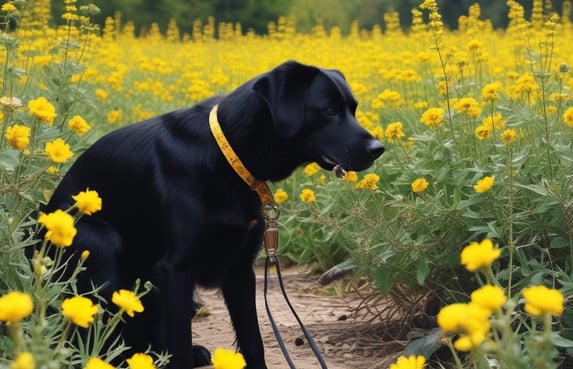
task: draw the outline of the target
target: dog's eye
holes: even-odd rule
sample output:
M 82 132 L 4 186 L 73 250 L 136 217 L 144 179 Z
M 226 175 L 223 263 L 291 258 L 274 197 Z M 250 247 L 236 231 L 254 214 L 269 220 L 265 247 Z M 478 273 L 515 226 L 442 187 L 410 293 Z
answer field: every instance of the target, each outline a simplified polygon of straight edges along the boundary
M 334 116 L 338 115 L 338 109 L 337 109 L 333 107 L 329 107 L 324 109 L 325 114 L 329 115 L 330 116 Z

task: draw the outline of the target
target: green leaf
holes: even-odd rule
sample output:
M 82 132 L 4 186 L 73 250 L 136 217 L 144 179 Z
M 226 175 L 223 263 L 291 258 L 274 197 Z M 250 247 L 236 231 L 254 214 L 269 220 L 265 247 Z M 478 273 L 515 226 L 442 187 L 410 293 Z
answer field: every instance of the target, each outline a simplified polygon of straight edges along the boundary
M 396 281 L 394 279 L 391 274 L 385 269 L 380 267 L 375 270 L 374 275 L 374 281 L 376 288 L 380 291 L 383 296 L 388 296 Z
M 430 272 L 430 268 L 428 263 L 426 259 L 422 258 L 421 258 L 419 259 L 418 259 L 416 276 L 418 284 L 422 286 L 423 286 L 426 278 L 429 274 Z

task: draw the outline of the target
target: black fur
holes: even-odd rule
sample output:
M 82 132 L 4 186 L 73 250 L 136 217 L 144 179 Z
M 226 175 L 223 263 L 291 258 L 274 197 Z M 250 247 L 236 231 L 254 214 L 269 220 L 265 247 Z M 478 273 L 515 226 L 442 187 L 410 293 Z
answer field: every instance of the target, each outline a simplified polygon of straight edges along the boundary
M 363 170 L 383 153 L 383 146 L 357 124 L 354 115 L 357 104 L 340 72 L 287 62 L 241 86 L 227 96 L 212 98 L 190 108 L 176 111 L 116 130 L 101 138 L 73 163 L 42 212 L 69 208 L 73 203 L 71 196 L 88 188 L 97 191 L 103 200 L 103 209 L 91 216 L 83 216 L 77 225 L 78 233 L 71 248 L 77 254 L 86 249 L 92 251 L 86 263 L 87 271 L 80 273 L 79 290 L 87 290 L 91 283 L 101 284 L 108 282 L 107 293 L 122 288 L 131 289 L 136 279 L 152 281 L 157 288 L 143 300 L 145 311 L 125 325 L 124 338 L 135 351 L 144 351 L 150 344 L 156 352 L 166 350 L 173 354 L 169 369 L 188 369 L 193 367 L 193 351 L 191 347 L 191 320 L 196 311 L 193 295 L 195 285 L 221 288 L 236 332 L 237 343 L 251 369 L 266 369 L 262 340 L 259 332 L 255 304 L 255 277 L 252 264 L 260 248 L 264 226 L 260 200 L 227 163 L 209 130 L 208 115 L 214 105 L 219 104 L 219 119 L 223 132 L 241 160 L 257 179 L 275 181 L 288 177 L 296 167 L 314 161 L 329 171 L 337 164 L 348 170 Z

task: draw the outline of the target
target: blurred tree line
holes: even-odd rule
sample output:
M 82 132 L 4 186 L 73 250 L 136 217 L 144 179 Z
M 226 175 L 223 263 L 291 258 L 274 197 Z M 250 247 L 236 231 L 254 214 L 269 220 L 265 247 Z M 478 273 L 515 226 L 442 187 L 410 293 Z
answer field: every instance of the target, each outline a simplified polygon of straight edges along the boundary
M 411 20 L 411 10 L 421 4 L 422 0 L 121 0 L 79 0 L 78 5 L 93 3 L 103 10 L 98 22 L 103 24 L 105 18 L 119 12 L 123 21 L 132 21 L 138 31 L 146 29 L 151 23 L 156 22 L 164 32 L 170 19 L 175 19 L 181 31 L 191 33 L 193 21 L 199 19 L 205 24 L 209 16 L 213 16 L 216 22 L 240 22 L 244 31 L 251 29 L 258 34 L 266 34 L 268 22 L 277 20 L 280 15 L 295 15 L 297 30 L 308 31 L 316 24 L 316 20 L 320 18 L 328 29 L 335 25 L 340 26 L 344 34 L 348 31 L 353 20 L 357 20 L 362 28 L 370 29 L 375 23 L 384 26 L 382 15 L 390 10 L 398 11 L 403 27 L 409 27 Z M 452 29 L 457 28 L 457 21 L 460 15 L 466 15 L 469 6 L 477 2 L 481 6 L 482 18 L 491 20 L 495 28 L 504 28 L 507 24 L 507 6 L 505 0 L 437 0 L 445 23 Z M 562 0 L 544 0 L 545 6 L 551 5 L 554 10 L 561 14 Z M 63 1 L 52 1 L 52 14 L 62 14 Z M 531 10 L 532 0 L 518 0 L 527 11 Z

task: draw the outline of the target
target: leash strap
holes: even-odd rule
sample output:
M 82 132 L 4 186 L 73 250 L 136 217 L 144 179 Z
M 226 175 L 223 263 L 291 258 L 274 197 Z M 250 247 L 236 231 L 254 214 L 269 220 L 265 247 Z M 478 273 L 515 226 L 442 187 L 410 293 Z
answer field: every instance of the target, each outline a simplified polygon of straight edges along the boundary
M 265 230 L 263 236 L 263 241 L 267 256 L 265 262 L 264 289 L 264 298 L 266 311 L 274 333 L 283 354 L 288 364 L 291 369 L 296 369 L 289 355 L 284 342 L 277 326 L 272 316 L 268 301 L 268 271 L 272 263 L 276 267 L 277 277 L 281 291 L 286 302 L 304 334 L 322 369 L 328 369 L 313 339 L 297 314 L 288 297 L 285 289 L 280 269 L 279 261 L 277 256 L 278 244 L 278 219 L 280 212 L 279 206 L 274 200 L 272 192 L 266 183 L 255 178 L 247 169 L 231 147 L 222 130 L 218 121 L 217 110 L 218 106 L 214 106 L 211 111 L 209 117 L 209 123 L 211 131 L 218 145 L 228 162 L 234 170 L 249 186 L 253 190 L 257 193 L 261 201 L 263 215 L 265 219 Z
M 268 271 L 271 265 L 274 264 L 276 268 L 278 282 L 283 295 L 284 299 L 298 323 L 308 342 L 310 347 L 318 361 L 322 369 L 328 369 L 326 364 L 322 356 L 311 335 L 296 312 L 287 295 L 284 285 L 280 269 L 280 264 L 277 257 L 274 262 L 267 256 L 265 263 L 264 288 L 264 298 L 266 311 L 274 333 L 285 358 L 288 364 L 291 369 L 296 369 L 289 355 L 284 342 L 277 326 L 272 316 L 268 301 Z

